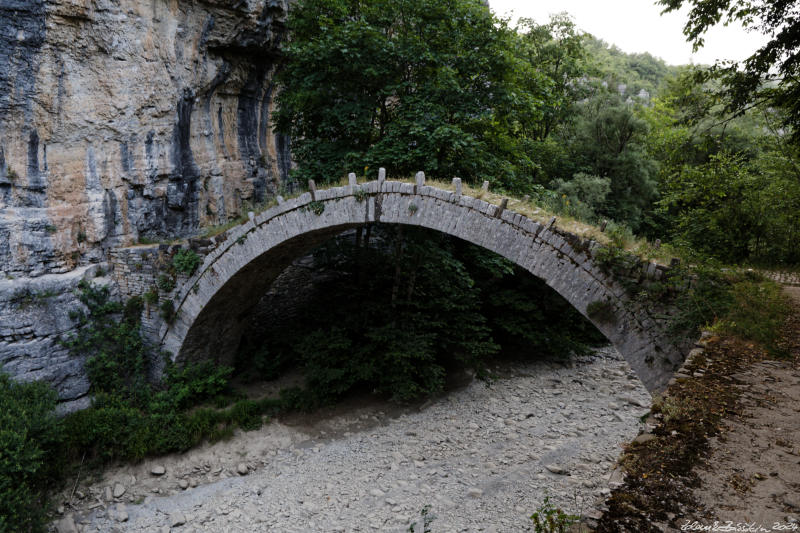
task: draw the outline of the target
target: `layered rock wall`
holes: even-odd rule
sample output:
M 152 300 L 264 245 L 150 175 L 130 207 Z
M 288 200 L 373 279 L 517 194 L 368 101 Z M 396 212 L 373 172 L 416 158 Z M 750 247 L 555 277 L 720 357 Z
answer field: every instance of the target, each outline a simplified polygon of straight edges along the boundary
M 93 283 L 114 286 L 110 278 L 106 277 L 109 272 L 109 264 L 95 264 L 77 268 L 66 274 L 50 274 L 32 278 L 19 278 L 12 280 L 0 280 L 0 369 L 18 379 L 27 381 L 38 380 L 49 382 L 56 390 L 65 409 L 69 410 L 84 406 L 88 403 L 89 383 L 83 368 L 84 361 L 72 355 L 62 342 L 73 333 L 75 325 L 70 313 L 84 309 L 74 289 L 82 279 Z
M 52 383 L 68 406 L 84 402 L 88 386 L 81 361 L 71 357 L 58 341 L 75 327 L 68 312 L 81 306 L 74 293 L 77 283 L 111 258 L 111 249 L 149 239 L 169 239 L 195 234 L 201 226 L 224 223 L 286 187 L 290 161 L 288 140 L 273 133 L 270 120 L 276 94 L 274 80 L 288 0 L 0 0 L 0 370 L 22 380 L 39 379 Z
M 290 162 L 288 140 L 271 132 L 270 115 L 274 105 L 277 49 L 283 36 L 287 0 L 0 0 L 0 276 L 15 277 L 67 272 L 82 264 L 104 260 L 109 247 L 130 244 L 142 238 L 170 238 L 192 234 L 200 226 L 227 222 L 250 204 L 258 204 L 286 184 Z

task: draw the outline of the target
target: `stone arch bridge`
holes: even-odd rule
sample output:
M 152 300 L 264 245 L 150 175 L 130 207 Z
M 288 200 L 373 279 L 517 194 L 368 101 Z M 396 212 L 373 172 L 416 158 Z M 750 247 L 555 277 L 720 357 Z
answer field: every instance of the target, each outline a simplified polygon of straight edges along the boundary
M 232 360 L 248 315 L 274 280 L 291 262 L 342 231 L 372 223 L 418 226 L 445 233 L 498 253 L 547 283 L 596 326 L 625 358 L 651 393 L 663 389 L 684 358 L 684 350 L 666 337 L 664 320 L 652 316 L 624 289 L 622 281 L 606 273 L 595 258 L 599 243 L 557 229 L 551 220 L 549 224 L 539 223 L 506 208 L 506 201 L 498 206 L 462 193 L 460 180 L 454 179 L 454 192 L 425 185 L 424 174 L 417 174 L 416 183 L 385 181 L 383 171 L 377 181 L 358 184 L 351 173 L 349 185 L 317 191 L 311 181 L 310 191 L 257 214 L 249 213 L 249 220 L 219 236 L 193 275 L 180 277 L 171 297 L 175 316 L 169 323 L 150 310 L 144 322 L 145 335 L 179 362 L 210 358 L 220 361 Z M 155 285 L 157 272 L 152 260 L 159 248 L 135 247 L 112 251 L 115 275 L 123 296 L 142 294 Z M 667 267 L 643 262 L 633 279 L 660 278 Z M 174 246 L 161 245 L 161 252 L 174 251 Z M 592 312 L 593 305 L 604 312 Z

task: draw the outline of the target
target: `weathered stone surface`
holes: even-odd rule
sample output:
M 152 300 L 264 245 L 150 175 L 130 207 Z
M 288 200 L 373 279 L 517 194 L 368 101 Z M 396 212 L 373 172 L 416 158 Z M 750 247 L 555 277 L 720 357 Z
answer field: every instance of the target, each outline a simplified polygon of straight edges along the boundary
M 103 284 L 111 283 L 109 279 L 96 276 L 108 270 L 108 265 L 90 265 L 62 275 L 45 275 L 35 278 L 21 278 L 0 280 L 0 370 L 22 381 L 42 380 L 51 383 L 64 403 L 62 410 L 71 410 L 70 405 L 80 407 L 89 387 L 81 359 L 72 356 L 60 342 L 61 338 L 73 332 L 75 324 L 69 313 L 83 308 L 75 293 L 78 283 L 84 279 Z
M 275 97 L 274 61 L 283 33 L 287 0 L 174 0 L 3 0 L 0 9 L 0 277 L 66 272 L 91 260 L 101 260 L 107 247 L 134 242 L 141 236 L 171 237 L 189 234 L 201 224 L 216 224 L 238 214 L 246 203 L 256 203 L 276 192 L 280 181 L 287 179 L 290 161 L 288 140 L 271 132 L 270 117 Z
M 177 527 L 186 524 L 186 519 L 185 515 L 181 512 L 176 512 L 169 515 L 169 523 L 171 527 Z
M 140 237 L 163 238 L 190 235 L 200 226 L 226 222 L 245 208 L 274 194 L 287 179 L 290 161 L 288 140 L 272 133 L 270 118 L 274 103 L 274 63 L 283 34 L 287 0 L 109 0 L 4 0 L 0 2 L 0 281 L 0 355 L 0 370 L 22 380 L 39 379 L 54 384 L 63 402 L 62 411 L 86 405 L 88 385 L 81 361 L 70 356 L 57 339 L 73 331 L 68 314 L 79 305 L 72 291 L 89 264 L 106 261 L 112 248 L 136 242 Z M 199 253 L 205 253 L 214 243 L 192 243 Z M 129 274 L 130 289 L 143 278 Z M 27 292 L 48 297 L 19 298 Z

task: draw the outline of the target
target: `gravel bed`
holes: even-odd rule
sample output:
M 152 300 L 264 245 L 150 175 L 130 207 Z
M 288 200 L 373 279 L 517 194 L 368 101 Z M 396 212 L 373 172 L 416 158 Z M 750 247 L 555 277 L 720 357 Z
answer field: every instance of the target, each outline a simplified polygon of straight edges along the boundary
M 75 512 L 74 521 L 81 532 L 241 532 L 266 531 L 285 532 L 408 531 L 410 524 L 419 523 L 422 509 L 429 505 L 433 532 L 492 531 L 524 531 L 531 526 L 529 517 L 548 495 L 554 504 L 576 515 L 589 510 L 608 490 L 608 479 L 623 444 L 636 437 L 642 424 L 641 417 L 648 412 L 650 396 L 627 365 L 611 347 L 566 363 L 541 361 L 504 367 L 503 376 L 488 385 L 478 380 L 417 410 L 392 417 L 367 407 L 356 413 L 340 414 L 325 427 L 353 428 L 356 423 L 370 422 L 366 428 L 310 438 L 308 433 L 276 422 L 262 429 L 263 437 L 240 450 L 238 464 L 212 464 L 207 454 L 189 452 L 180 457 L 180 463 L 163 468 L 173 476 L 146 473 L 130 477 L 130 487 L 120 482 L 87 490 L 106 493 L 93 508 Z M 257 442 L 267 442 L 271 431 L 273 447 L 255 449 Z M 147 497 L 135 496 L 137 487 L 147 490 Z M 222 443 L 236 449 L 236 442 Z

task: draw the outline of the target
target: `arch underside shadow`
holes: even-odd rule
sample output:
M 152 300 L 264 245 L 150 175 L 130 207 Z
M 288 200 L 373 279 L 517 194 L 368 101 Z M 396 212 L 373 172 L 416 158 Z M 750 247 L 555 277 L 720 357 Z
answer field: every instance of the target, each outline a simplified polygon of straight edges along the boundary
M 358 186 L 341 187 L 317 192 L 314 201 L 309 193 L 262 213 L 235 230 L 207 257 L 198 272 L 178 291 L 176 318 L 172 324 L 163 324 L 160 333 L 160 344 L 179 361 L 210 359 L 222 362 L 231 362 L 246 323 L 246 318 L 275 279 L 292 262 L 342 231 L 374 222 L 418 226 L 451 235 L 499 254 L 541 279 L 569 302 L 602 332 L 628 362 L 651 393 L 663 388 L 683 359 L 682 350 L 666 337 L 663 324 L 648 316 L 616 281 L 603 272 L 593 260 L 588 241 L 543 225 L 480 200 L 429 187 L 393 182 L 372 182 Z M 587 315 L 587 309 L 592 302 L 603 302 L 608 311 L 601 320 Z

